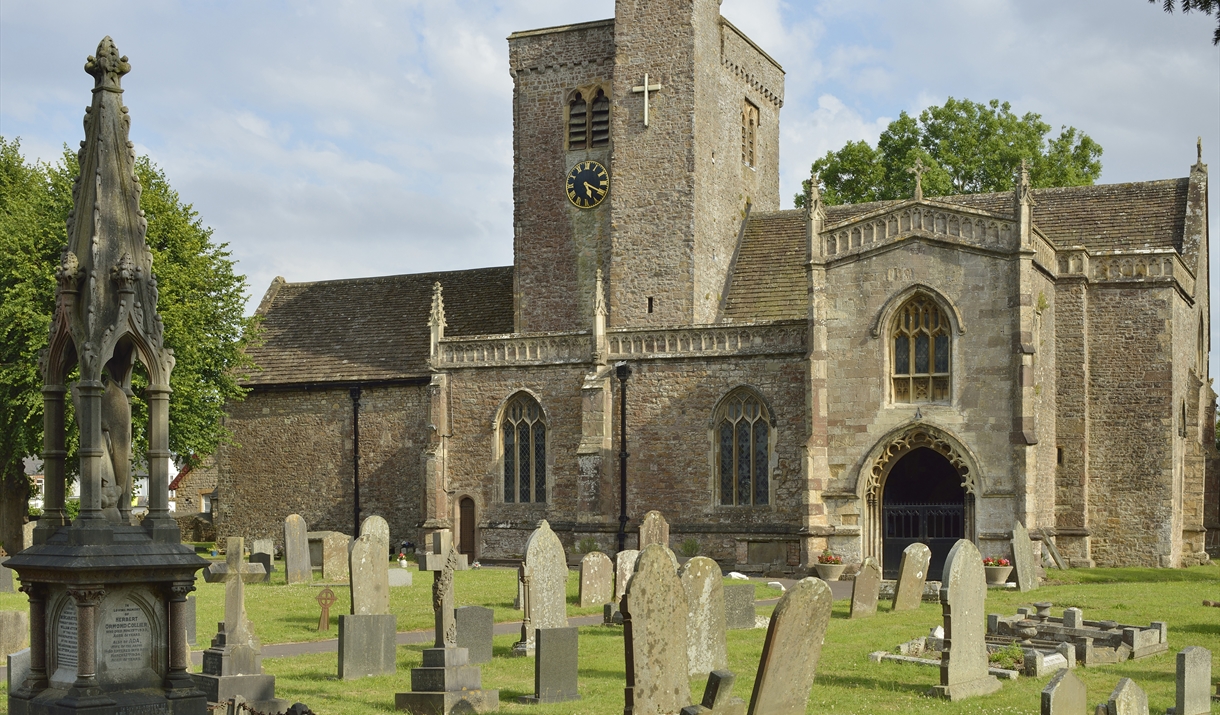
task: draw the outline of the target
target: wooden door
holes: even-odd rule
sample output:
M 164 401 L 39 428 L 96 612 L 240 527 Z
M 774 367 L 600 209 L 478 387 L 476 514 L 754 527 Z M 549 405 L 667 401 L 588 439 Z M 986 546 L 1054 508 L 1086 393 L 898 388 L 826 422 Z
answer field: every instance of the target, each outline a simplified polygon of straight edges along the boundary
M 464 497 L 459 504 L 459 552 L 467 555 L 470 562 L 475 561 L 475 505 L 471 497 Z

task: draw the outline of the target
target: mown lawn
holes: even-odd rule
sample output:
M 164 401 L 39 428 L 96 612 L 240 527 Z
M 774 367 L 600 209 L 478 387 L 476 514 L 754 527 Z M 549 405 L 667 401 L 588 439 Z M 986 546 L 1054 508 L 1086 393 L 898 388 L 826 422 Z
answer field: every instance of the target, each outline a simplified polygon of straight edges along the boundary
M 1131 677 L 1148 692 L 1152 713 L 1174 705 L 1174 653 L 1188 645 L 1199 645 L 1220 653 L 1220 609 L 1201 607 L 1201 600 L 1220 600 L 1220 568 L 1213 565 L 1182 570 L 1152 569 L 1103 569 L 1054 572 L 1044 588 L 1028 594 L 990 590 L 987 612 L 1012 613 L 1019 606 L 1042 600 L 1055 602 L 1055 612 L 1072 605 L 1084 609 L 1086 618 L 1144 624 L 1160 619 L 1169 623 L 1170 652 L 1140 661 L 1076 671 L 1089 687 L 1090 703 L 1103 702 L 1120 677 Z M 1035 713 L 1048 678 L 1005 681 L 1003 691 L 993 696 L 953 704 L 923 696 L 940 676 L 935 668 L 891 663 L 871 664 L 866 655 L 921 635 L 942 621 L 939 605 L 925 604 L 917 611 L 891 614 L 885 604 L 874 618 L 848 622 L 846 600 L 835 604 L 809 706 L 808 713 Z M 511 699 L 533 691 L 533 660 L 506 656 L 515 636 L 496 637 L 496 659 L 483 666 L 483 686 L 501 689 L 501 712 L 618 714 L 623 708 L 624 664 L 621 628 L 581 627 L 580 674 L 582 702 L 541 706 L 516 705 Z M 266 671 L 276 676 L 279 696 L 308 704 L 318 713 L 342 715 L 393 711 L 393 693 L 409 689 L 409 669 L 420 664 L 422 646 L 401 646 L 397 675 L 345 682 L 335 679 L 336 654 L 264 659 Z M 249 586 L 248 610 L 264 643 L 316 640 L 330 635 L 316 632 L 318 586 L 284 587 L 281 569 L 278 584 Z M 512 609 L 516 572 L 505 568 L 458 572 L 455 587 L 457 604 L 495 607 L 499 623 L 518 619 L 521 613 Z M 736 693 L 748 701 L 765 633 L 764 628 L 728 633 L 729 667 L 739 675 Z M 430 573 L 416 573 L 414 587 L 394 590 L 393 605 L 401 630 L 431 628 Z M 213 630 L 204 625 L 221 617 L 222 589 L 218 584 L 201 584 L 199 592 L 199 647 L 204 647 Z M 568 581 L 570 616 L 599 611 L 575 608 L 576 573 Z M 24 608 L 23 596 L 0 594 L 0 608 Z M 340 599 L 332 613 L 344 613 L 347 606 L 346 588 L 334 588 Z M 700 700 L 703 678 L 692 681 L 692 702 Z M 759 599 L 776 593 L 760 586 Z

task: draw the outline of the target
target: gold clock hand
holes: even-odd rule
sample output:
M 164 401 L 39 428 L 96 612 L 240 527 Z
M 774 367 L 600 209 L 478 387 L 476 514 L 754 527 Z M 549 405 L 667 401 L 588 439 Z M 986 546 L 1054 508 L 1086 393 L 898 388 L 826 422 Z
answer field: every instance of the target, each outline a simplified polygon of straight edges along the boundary
M 604 195 L 605 190 L 598 188 L 593 186 L 587 182 L 584 182 L 584 186 L 591 197 L 593 191 L 597 191 L 599 195 Z

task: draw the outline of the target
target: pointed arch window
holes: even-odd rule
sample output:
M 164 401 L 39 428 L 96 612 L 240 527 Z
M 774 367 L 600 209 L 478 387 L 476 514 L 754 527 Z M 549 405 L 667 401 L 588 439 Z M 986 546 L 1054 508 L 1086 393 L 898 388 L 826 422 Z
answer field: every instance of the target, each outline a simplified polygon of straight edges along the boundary
M 609 127 L 610 101 L 603 89 L 598 88 L 589 92 L 588 97 L 580 91 L 574 92 L 568 104 L 568 120 L 567 129 L 568 151 L 609 146 Z
M 938 304 L 926 295 L 916 295 L 897 311 L 890 332 L 892 355 L 892 391 L 894 403 L 942 402 L 951 399 L 951 333 L 949 320 Z
M 772 445 L 772 427 L 768 410 L 759 396 L 751 390 L 742 388 L 731 392 L 718 407 L 714 423 L 718 501 L 721 506 L 744 505 L 768 505 L 770 496 L 769 469 Z
M 525 393 L 519 393 L 513 397 L 505 407 L 500 427 L 504 470 L 504 502 L 509 503 L 546 502 L 547 473 L 546 445 L 547 427 L 541 407 L 533 397 Z

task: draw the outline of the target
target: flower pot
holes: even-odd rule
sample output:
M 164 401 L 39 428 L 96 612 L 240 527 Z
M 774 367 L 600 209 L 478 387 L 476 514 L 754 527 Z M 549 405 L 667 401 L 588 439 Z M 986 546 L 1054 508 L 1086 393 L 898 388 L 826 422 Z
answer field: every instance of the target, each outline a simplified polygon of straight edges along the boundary
M 987 585 L 1004 585 L 1007 581 L 1007 579 L 1013 568 L 1012 566 L 985 566 L 986 578 Z
M 815 567 L 819 577 L 824 581 L 838 581 L 846 568 L 846 564 L 827 564 L 817 563 Z

